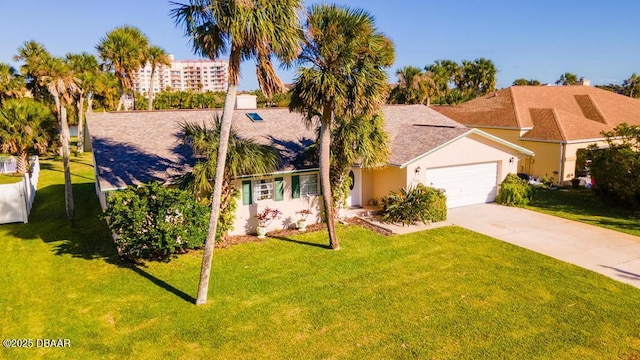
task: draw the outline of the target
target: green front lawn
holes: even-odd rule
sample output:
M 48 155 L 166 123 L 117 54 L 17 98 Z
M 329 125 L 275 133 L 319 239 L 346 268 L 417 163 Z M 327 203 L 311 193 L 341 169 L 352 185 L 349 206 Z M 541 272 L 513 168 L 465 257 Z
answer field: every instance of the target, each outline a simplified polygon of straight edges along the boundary
M 119 262 L 105 225 L 97 219 L 98 205 L 94 194 L 89 154 L 72 162 L 78 227 L 71 229 L 64 219 L 62 175 L 59 162 L 43 161 L 41 183 L 29 224 L 0 225 L 0 262 L 3 275 L 0 279 L 0 337 L 71 339 L 71 349 L 0 349 L 0 358 L 148 359 L 171 358 L 197 359 L 272 358 L 431 358 L 454 359 L 467 358 L 630 359 L 640 357 L 640 290 L 614 280 L 460 228 L 449 227 L 403 236 L 384 237 L 358 227 L 340 226 L 341 251 L 328 251 L 326 235 L 322 231 L 232 246 L 215 252 L 209 303 L 203 306 L 193 306 L 200 267 L 201 251 L 184 255 L 168 263 L 149 263 L 143 267 L 132 267 Z
M 599 198 L 592 190 L 581 188 L 582 189 L 559 190 L 551 190 L 541 189 L 536 191 L 532 201 L 528 207 L 529 209 L 572 220 L 586 223 L 634 235 L 640 236 L 640 212 L 615 207 Z

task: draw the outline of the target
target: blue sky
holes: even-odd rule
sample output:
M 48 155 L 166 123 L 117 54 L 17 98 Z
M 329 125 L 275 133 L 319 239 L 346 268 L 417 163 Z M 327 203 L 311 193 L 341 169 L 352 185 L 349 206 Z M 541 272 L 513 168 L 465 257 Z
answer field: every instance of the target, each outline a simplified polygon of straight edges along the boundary
M 463 0 L 454 1 L 384 0 L 337 0 L 336 3 L 368 10 L 376 19 L 379 29 L 394 41 L 396 48 L 396 62 L 389 71 L 391 81 L 395 81 L 394 70 L 407 65 L 423 67 L 437 59 L 450 59 L 457 62 L 483 57 L 491 59 L 498 68 L 498 87 L 507 87 L 517 78 L 537 79 L 543 82 L 554 82 L 565 71 L 589 78 L 593 84 L 620 83 L 634 72 L 640 72 L 640 37 L 638 33 L 637 17 L 640 13 L 640 1 L 632 0 L 595 1 L 591 0 L 541 0 L 495 1 Z M 39 0 L 28 2 L 12 0 L 0 0 L 3 17 L 0 26 L 0 61 L 16 65 L 12 58 L 18 48 L 24 41 L 33 39 L 44 44 L 52 54 L 62 56 L 68 52 L 94 51 L 95 46 L 106 33 L 117 26 L 127 24 L 137 26 L 150 38 L 151 42 L 162 47 L 178 59 L 196 58 L 181 30 L 176 28 L 168 14 L 171 4 L 163 0 L 116 0 L 106 1 L 84 0 Z M 257 88 L 253 63 L 244 62 L 240 89 L 249 90 Z M 294 70 L 278 72 L 286 83 L 293 80 Z

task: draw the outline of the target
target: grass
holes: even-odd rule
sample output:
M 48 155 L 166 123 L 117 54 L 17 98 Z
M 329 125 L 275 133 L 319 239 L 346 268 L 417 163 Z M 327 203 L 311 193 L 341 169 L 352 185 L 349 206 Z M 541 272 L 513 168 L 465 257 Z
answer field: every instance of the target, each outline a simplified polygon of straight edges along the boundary
M 167 263 L 150 263 L 137 268 L 119 262 L 104 222 L 99 220 L 89 155 L 74 159 L 72 166 L 77 215 L 76 228 L 69 227 L 64 218 L 62 175 L 59 162 L 46 160 L 42 162 L 41 184 L 29 224 L 0 225 L 0 260 L 3 275 L 0 279 L 0 337 L 5 338 L 64 338 L 71 340 L 71 348 L 0 349 L 0 359 L 65 358 L 84 359 L 311 358 L 424 358 L 449 359 L 500 358 L 594 359 L 636 359 L 640 357 L 640 290 L 620 282 L 460 228 L 448 227 L 404 236 L 384 237 L 358 227 L 339 227 L 342 250 L 329 251 L 325 233 L 309 233 L 234 246 L 215 252 L 209 303 L 202 306 L 193 306 L 202 252 L 189 253 Z
M 15 173 L 16 174 L 0 174 L 0 185 L 16 183 L 21 181 L 24 175 Z
M 629 234 L 637 236 L 640 236 L 640 212 L 621 208 L 614 206 L 598 197 L 591 189 L 583 189 L 557 190 L 550 190 L 542 189 L 535 192 L 532 202 L 528 206 L 529 209 L 572 220 L 594 225 Z

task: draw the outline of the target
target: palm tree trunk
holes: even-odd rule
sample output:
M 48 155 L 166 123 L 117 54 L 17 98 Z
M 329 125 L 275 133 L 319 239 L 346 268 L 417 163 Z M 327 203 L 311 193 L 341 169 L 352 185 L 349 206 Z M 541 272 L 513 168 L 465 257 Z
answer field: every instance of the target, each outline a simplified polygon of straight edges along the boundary
M 59 114 L 60 120 L 62 151 L 65 185 L 65 206 L 67 217 L 71 224 L 73 225 L 74 215 L 74 205 L 72 187 L 70 169 L 70 162 L 69 129 L 67 119 L 66 109 L 64 106 L 60 106 L 60 110 Z
M 320 173 L 322 193 L 330 245 L 333 250 L 339 250 L 340 246 L 335 227 L 335 217 L 333 205 L 330 178 L 330 150 L 331 134 L 332 110 L 330 104 L 324 104 L 319 137 L 320 137 Z
M 82 154 L 84 150 L 83 144 L 84 142 L 83 122 L 84 116 L 84 97 L 81 91 L 79 95 L 78 104 L 77 102 L 78 118 L 77 143 L 76 152 L 78 154 Z
M 149 88 L 148 95 L 148 109 L 149 111 L 153 110 L 153 105 L 154 91 L 153 87 L 155 71 L 155 67 L 152 67 L 152 71 L 151 72 Z
M 214 248 L 222 195 L 222 190 L 224 179 L 224 172 L 226 165 L 226 159 L 229 142 L 229 137 L 232 123 L 232 119 L 237 91 L 237 84 L 230 82 L 228 86 L 222 118 L 218 152 L 217 157 L 216 170 L 212 197 L 211 212 L 208 231 L 205 243 L 198 292 L 196 301 L 196 305 L 206 304 L 207 298 L 211 268 L 212 258 Z
M 21 174 L 25 174 L 27 172 L 28 166 L 28 155 L 27 151 L 21 151 L 19 154 L 17 162 L 17 172 Z

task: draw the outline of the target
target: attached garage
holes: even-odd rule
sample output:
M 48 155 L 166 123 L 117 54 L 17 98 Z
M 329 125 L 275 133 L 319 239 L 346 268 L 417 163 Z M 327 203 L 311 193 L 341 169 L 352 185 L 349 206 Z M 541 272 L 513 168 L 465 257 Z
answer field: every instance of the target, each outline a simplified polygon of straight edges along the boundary
M 434 187 L 444 189 L 447 197 L 447 205 L 449 208 L 458 207 L 495 201 L 497 193 L 498 179 L 498 162 L 487 162 L 489 163 L 471 164 L 467 165 L 436 168 L 428 168 L 426 171 L 426 185 Z

